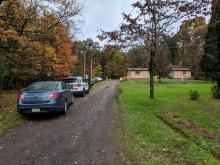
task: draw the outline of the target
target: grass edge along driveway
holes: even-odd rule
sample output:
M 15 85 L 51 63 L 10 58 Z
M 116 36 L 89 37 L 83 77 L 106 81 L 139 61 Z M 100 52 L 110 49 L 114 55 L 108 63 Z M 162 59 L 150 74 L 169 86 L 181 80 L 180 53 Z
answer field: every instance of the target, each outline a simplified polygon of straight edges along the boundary
M 1 134 L 6 130 L 10 128 L 16 124 L 21 122 L 24 118 L 20 115 L 17 113 L 16 104 L 16 97 L 18 93 L 17 91 L 2 91 L 0 95 L 0 134 Z
M 194 132 L 186 127 L 178 127 L 178 122 L 182 123 L 186 122 L 195 125 L 205 130 L 219 140 L 220 138 L 220 101 L 212 98 L 210 90 L 212 85 L 210 83 L 199 81 L 189 81 L 185 84 L 180 81 L 170 80 L 164 80 L 162 83 L 155 86 L 156 100 L 149 100 L 149 83 L 144 80 L 140 80 L 138 81 L 129 81 L 121 83 L 118 87 L 121 88 L 120 101 L 125 109 L 124 129 L 125 131 L 125 146 L 131 160 L 131 164 L 138 161 L 138 164 L 173 164 L 179 164 L 183 165 L 194 164 L 201 164 L 216 165 L 220 164 L 219 158 L 214 155 L 212 151 L 219 152 L 219 148 L 218 142 L 209 141 L 196 131 Z M 183 120 L 175 122 L 170 125 L 161 120 L 158 115 L 164 116 L 164 114 L 174 114 Z M 189 98 L 189 94 L 190 90 L 197 90 L 201 96 L 199 100 L 195 101 L 191 101 Z

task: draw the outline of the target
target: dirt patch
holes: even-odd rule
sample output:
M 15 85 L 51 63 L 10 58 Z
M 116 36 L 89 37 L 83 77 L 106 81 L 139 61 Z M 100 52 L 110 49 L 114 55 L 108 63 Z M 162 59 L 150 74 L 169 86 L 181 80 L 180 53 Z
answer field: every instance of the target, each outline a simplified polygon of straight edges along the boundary
M 173 121 L 174 122 L 178 123 L 178 125 L 182 125 L 181 126 L 190 130 L 194 133 L 197 134 L 201 135 L 202 137 L 214 143 L 219 144 L 220 144 L 220 139 L 216 137 L 216 136 L 209 132 L 205 129 L 198 125 L 198 124 L 190 122 L 178 116 L 171 112 L 168 112 L 164 114 L 168 119 Z
M 200 147 L 206 150 L 208 149 L 210 153 L 217 158 L 219 161 L 220 159 L 220 140 L 218 137 L 199 125 L 199 124 L 188 121 L 175 114 L 172 112 L 167 112 L 163 114 L 156 114 L 157 117 L 167 125 L 171 128 L 177 133 L 179 133 L 188 139 L 189 139 L 199 146 Z M 212 145 L 214 147 L 206 146 L 208 145 L 204 146 L 202 143 L 202 140 L 204 140 L 208 143 Z

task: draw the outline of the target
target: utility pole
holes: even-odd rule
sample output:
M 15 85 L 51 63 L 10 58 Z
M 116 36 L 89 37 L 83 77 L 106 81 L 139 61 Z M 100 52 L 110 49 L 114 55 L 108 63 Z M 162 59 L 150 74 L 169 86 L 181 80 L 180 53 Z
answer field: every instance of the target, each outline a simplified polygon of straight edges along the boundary
M 86 53 L 84 51 L 84 80 L 86 77 Z
M 91 54 L 91 59 L 90 63 L 91 67 L 91 74 L 90 77 L 91 75 L 90 79 L 92 80 L 93 76 L 93 61 L 92 56 Z

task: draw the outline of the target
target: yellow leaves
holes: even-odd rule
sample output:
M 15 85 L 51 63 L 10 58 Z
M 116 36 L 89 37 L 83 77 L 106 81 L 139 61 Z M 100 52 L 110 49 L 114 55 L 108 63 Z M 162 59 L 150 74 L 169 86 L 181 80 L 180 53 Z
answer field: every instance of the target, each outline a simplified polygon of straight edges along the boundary
M 0 8 L 0 41 L 7 48 L 13 46 L 13 53 L 9 52 L 6 56 L 11 57 L 7 59 L 9 63 L 13 64 L 10 69 L 10 73 L 15 77 L 19 79 L 25 80 L 42 78 L 47 78 L 56 77 L 61 78 L 69 75 L 70 69 L 74 64 L 77 60 L 76 56 L 73 56 L 72 43 L 69 37 L 69 34 L 67 29 L 55 16 L 49 15 L 44 16 L 38 15 L 34 7 L 34 3 L 32 7 L 22 3 L 22 1 L 16 0 L 7 0 L 7 3 L 2 4 Z
M 17 40 L 18 38 L 17 32 L 14 30 L 8 29 L 10 30 L 5 30 L 4 28 L 0 28 L 0 41 L 3 42 L 8 42 L 6 41 L 10 39 L 13 40 Z
M 100 64 L 98 64 L 93 70 L 93 75 L 96 77 L 98 77 L 102 75 L 102 68 Z
M 185 32 L 190 32 L 188 31 L 196 32 L 200 29 L 205 29 L 206 27 L 206 22 L 204 17 L 196 17 L 196 18 L 183 21 L 183 23 L 182 23 L 180 31 Z
M 44 54 L 46 58 L 51 58 L 55 57 L 55 49 L 51 47 L 46 47 L 44 51 L 45 51 Z

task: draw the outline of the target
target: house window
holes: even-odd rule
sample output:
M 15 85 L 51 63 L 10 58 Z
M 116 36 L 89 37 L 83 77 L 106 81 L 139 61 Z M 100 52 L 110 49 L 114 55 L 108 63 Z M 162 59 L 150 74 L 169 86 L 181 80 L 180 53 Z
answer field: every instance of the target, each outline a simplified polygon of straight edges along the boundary
M 188 73 L 185 71 L 183 71 L 184 76 L 186 74 Z
M 138 75 L 140 74 L 140 71 L 135 71 L 135 74 Z

